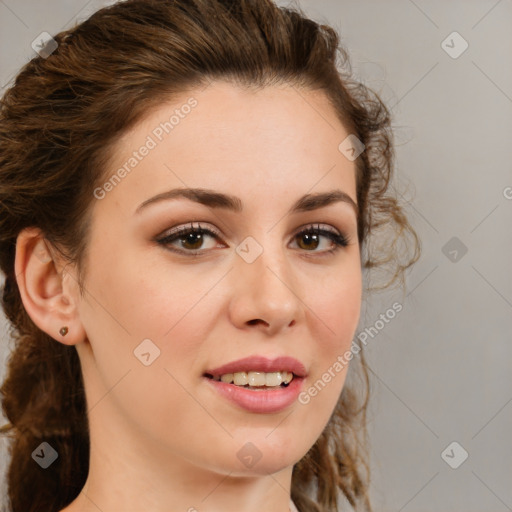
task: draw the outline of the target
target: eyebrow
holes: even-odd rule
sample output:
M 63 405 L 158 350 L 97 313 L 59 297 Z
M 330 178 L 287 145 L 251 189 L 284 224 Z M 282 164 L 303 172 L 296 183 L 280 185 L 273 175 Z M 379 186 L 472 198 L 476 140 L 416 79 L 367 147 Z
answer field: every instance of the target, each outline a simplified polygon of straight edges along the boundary
M 179 198 L 185 198 L 211 208 L 220 208 L 229 210 L 239 213 L 243 211 L 243 204 L 240 198 L 235 196 L 214 191 L 209 189 L 199 188 L 177 188 L 159 194 L 146 200 L 138 206 L 135 212 L 137 214 L 150 205 L 165 200 L 169 200 Z M 338 189 L 320 193 L 307 194 L 298 199 L 289 210 L 288 214 L 304 212 L 310 211 L 325 207 L 338 202 L 342 202 L 350 204 L 355 212 L 357 218 L 359 215 L 359 209 L 357 203 L 346 193 Z

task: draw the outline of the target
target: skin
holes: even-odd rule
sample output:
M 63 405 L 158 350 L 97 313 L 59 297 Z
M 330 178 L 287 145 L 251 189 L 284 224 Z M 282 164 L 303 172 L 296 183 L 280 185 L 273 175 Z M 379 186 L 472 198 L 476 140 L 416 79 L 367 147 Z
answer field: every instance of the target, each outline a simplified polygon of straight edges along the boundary
M 361 299 L 361 265 L 355 208 L 343 201 L 309 212 L 286 214 L 291 205 L 303 195 L 339 189 L 356 201 L 355 166 L 337 148 L 348 135 L 323 93 L 299 90 L 289 86 L 272 86 L 256 92 L 218 81 L 158 107 L 115 143 L 108 179 L 173 111 L 193 96 L 199 103 L 104 199 L 93 199 L 91 237 L 86 261 L 85 296 L 80 296 L 76 280 L 77 270 L 71 263 L 65 266 L 37 229 L 27 229 L 17 237 L 16 272 L 24 304 L 34 323 L 59 342 L 76 346 L 83 370 L 89 413 L 91 441 L 90 473 L 83 491 L 64 512 L 163 511 L 197 511 L 288 512 L 293 467 L 307 452 L 326 426 L 344 385 L 347 367 L 305 406 L 297 401 L 283 411 L 269 414 L 249 413 L 214 392 L 201 376 L 207 370 L 249 355 L 293 356 L 304 364 L 308 373 L 302 389 L 308 389 L 350 347 L 359 318 Z M 141 202 L 175 187 L 201 187 L 238 196 L 244 204 L 241 213 L 206 206 L 181 198 L 157 202 L 135 213 Z M 174 227 L 198 222 L 221 233 L 219 240 L 206 235 L 202 246 L 174 241 L 170 246 L 185 251 L 200 248 L 202 256 L 179 255 L 153 240 Z M 323 234 L 316 244 L 297 235 L 305 226 L 316 225 L 345 234 L 350 243 L 331 254 L 325 252 L 336 245 Z M 160 356 L 146 367 L 134 355 L 135 348 L 147 337 L 160 349 Z M 250 235 L 264 250 L 251 264 L 245 261 L 234 249 Z M 249 469 L 236 456 L 249 441 L 261 452 L 261 460 Z M 58 332 L 64 324 L 70 329 L 65 337 Z

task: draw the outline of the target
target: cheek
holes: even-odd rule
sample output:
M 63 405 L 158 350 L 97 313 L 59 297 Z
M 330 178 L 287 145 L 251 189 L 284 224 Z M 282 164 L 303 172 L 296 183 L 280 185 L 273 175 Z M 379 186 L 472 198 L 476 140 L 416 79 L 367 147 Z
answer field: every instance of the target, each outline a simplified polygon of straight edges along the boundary
M 90 342 L 90 350 L 87 354 L 84 371 L 88 385 L 90 404 L 99 403 L 94 412 L 101 416 L 101 410 L 111 403 L 116 403 L 125 418 L 143 430 L 153 430 L 154 425 L 173 426 L 172 431 L 180 431 L 181 427 L 173 423 L 177 411 L 185 411 L 191 415 L 203 418 L 205 412 L 189 395 L 195 381 L 193 375 L 194 364 L 209 325 L 212 305 L 205 295 L 216 281 L 211 277 L 191 276 L 191 268 L 172 273 L 156 265 L 146 265 L 140 272 L 141 264 L 112 253 L 110 259 L 96 259 L 102 262 L 90 273 L 86 287 L 88 291 L 87 301 L 82 306 L 81 316 Z M 142 353 L 149 353 L 150 364 L 144 365 Z M 154 428 L 155 437 L 165 434 Z M 103 399 L 107 390 L 113 390 L 107 394 L 108 400 Z M 144 345 L 144 352 L 138 349 Z
M 317 324 L 313 332 L 321 333 L 321 338 L 317 340 L 323 349 L 318 352 L 326 355 L 331 353 L 333 349 L 339 349 L 349 345 L 355 333 L 360 315 L 362 295 L 362 286 L 360 266 L 353 264 L 337 276 L 333 275 L 323 281 L 321 286 L 309 286 L 310 291 L 307 295 L 310 312 Z
M 132 344 L 145 338 L 161 340 L 174 329 L 187 314 L 191 312 L 200 299 L 208 290 L 208 278 L 202 279 L 191 275 L 192 269 L 170 271 L 168 265 L 144 260 L 144 258 L 126 257 L 114 253 L 104 258 L 95 258 L 99 262 L 86 285 L 89 293 L 87 304 L 90 329 L 101 323 L 102 330 L 99 334 L 108 332 L 117 336 L 111 340 L 129 338 Z
M 157 264 L 143 264 L 132 257 L 124 256 L 122 251 L 113 250 L 108 254 L 93 254 L 95 265 L 86 282 L 86 299 L 81 305 L 80 315 L 90 343 L 88 361 L 108 389 L 128 370 L 135 371 L 146 368 L 138 356 L 139 347 L 149 346 L 151 360 L 157 355 L 150 368 L 159 367 L 159 376 L 170 378 L 163 370 L 172 367 L 172 362 L 178 359 L 187 367 L 194 354 L 195 338 L 199 338 L 198 325 L 199 300 L 208 290 L 208 282 L 190 278 L 191 269 L 173 273 Z M 150 339 L 151 343 L 142 346 L 143 340 Z M 157 390 L 159 384 L 152 382 Z
M 347 354 L 350 350 L 360 316 L 362 293 L 362 284 L 360 266 L 354 264 L 339 274 L 339 278 L 333 276 L 324 282 L 321 289 L 311 288 L 312 292 L 309 296 L 310 318 L 314 325 L 311 330 L 314 334 L 314 351 L 311 358 L 312 364 L 311 371 L 305 387 L 305 393 L 299 399 L 300 403 L 315 410 L 317 417 L 317 426 L 327 421 L 343 388 L 349 365 Z

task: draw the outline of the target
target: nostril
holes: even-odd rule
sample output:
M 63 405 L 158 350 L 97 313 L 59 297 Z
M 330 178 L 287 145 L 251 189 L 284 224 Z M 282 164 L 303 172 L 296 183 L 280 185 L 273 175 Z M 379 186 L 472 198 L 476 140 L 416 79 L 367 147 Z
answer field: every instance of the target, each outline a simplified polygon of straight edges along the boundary
M 251 325 L 255 325 L 259 323 L 264 323 L 262 324 L 268 325 L 267 322 L 264 321 L 260 319 L 254 319 L 247 322 L 247 324 Z

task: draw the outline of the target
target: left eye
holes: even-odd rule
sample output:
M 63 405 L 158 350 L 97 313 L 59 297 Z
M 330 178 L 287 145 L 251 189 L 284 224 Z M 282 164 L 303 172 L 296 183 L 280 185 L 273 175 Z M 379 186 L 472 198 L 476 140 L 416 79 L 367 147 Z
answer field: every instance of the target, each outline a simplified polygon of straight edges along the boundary
M 313 244 L 315 250 L 320 244 L 320 240 L 322 237 L 331 241 L 331 248 L 324 251 L 312 251 L 315 252 L 324 252 L 331 253 L 339 249 L 348 245 L 348 239 L 343 235 L 335 231 L 329 230 L 331 229 L 320 228 L 320 226 L 311 226 L 306 229 L 301 231 L 294 236 L 294 239 L 299 239 L 306 247 L 310 244 Z
M 199 223 L 195 228 L 192 224 L 177 228 L 171 231 L 166 235 L 156 241 L 160 244 L 165 246 L 172 251 L 191 256 L 198 255 L 204 252 L 205 250 L 214 248 L 215 244 L 208 248 L 202 247 L 206 239 L 211 238 L 220 241 L 220 234 L 208 228 L 203 228 Z M 330 253 L 348 245 L 348 241 L 346 237 L 338 232 L 316 226 L 311 226 L 293 235 L 293 241 L 297 240 L 297 247 L 307 252 Z M 322 237 L 323 238 L 331 241 L 331 247 L 323 250 L 316 250 L 321 244 Z M 181 244 L 181 248 L 176 247 L 176 243 Z

